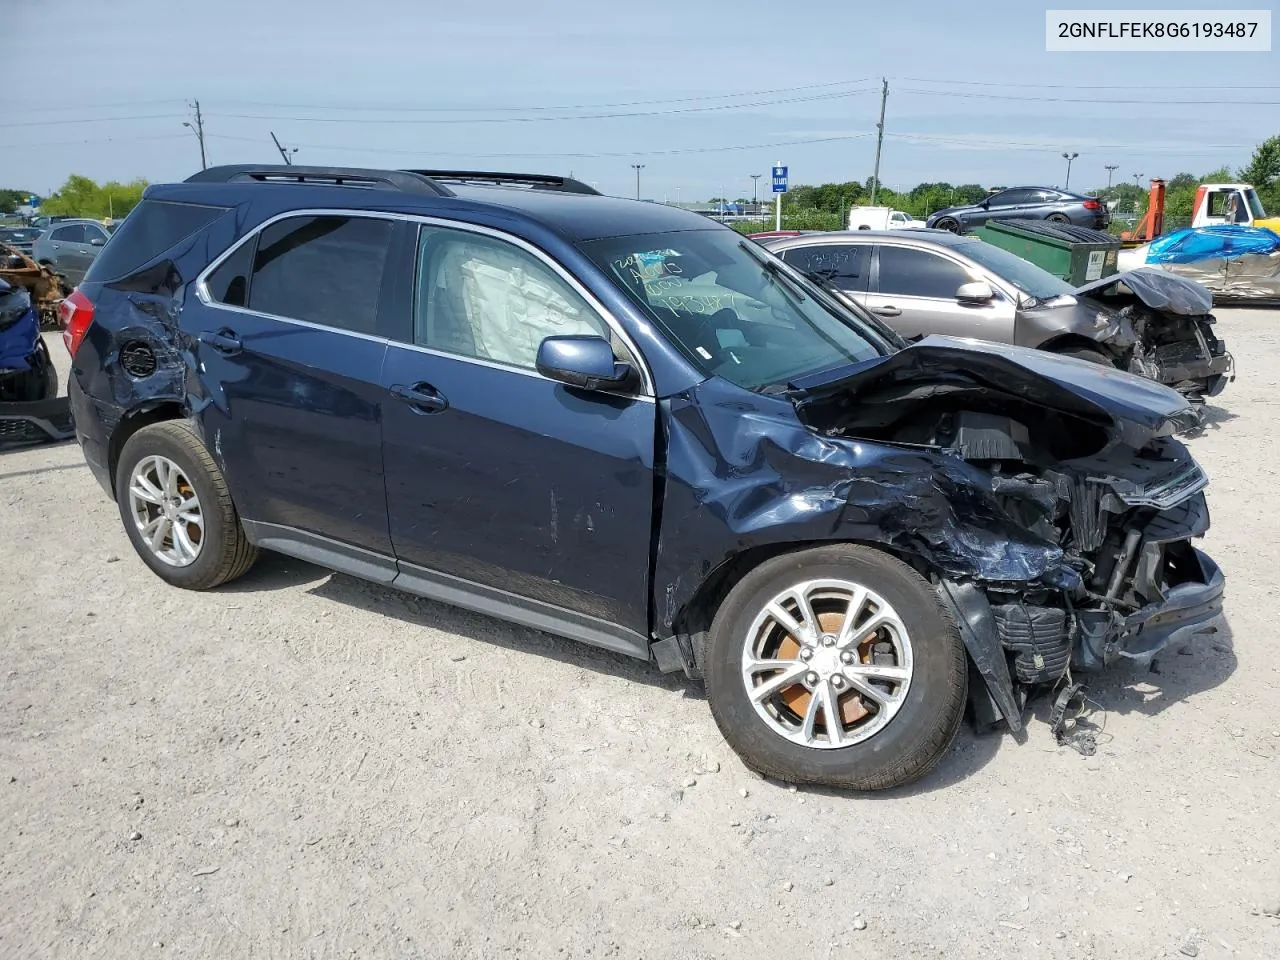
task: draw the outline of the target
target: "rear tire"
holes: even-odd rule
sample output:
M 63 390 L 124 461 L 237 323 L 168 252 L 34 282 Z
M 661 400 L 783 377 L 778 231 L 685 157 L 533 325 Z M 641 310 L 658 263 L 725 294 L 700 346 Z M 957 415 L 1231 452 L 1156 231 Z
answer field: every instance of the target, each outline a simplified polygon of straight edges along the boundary
M 1049 221 L 1057 223 L 1070 223 L 1070 218 L 1064 214 L 1060 213 L 1054 213 L 1045 218 Z
M 967 658 L 956 626 L 924 579 L 914 570 L 882 551 L 859 545 L 835 544 L 778 556 L 749 572 L 729 593 L 717 613 L 708 635 L 703 664 L 710 709 L 723 736 L 751 769 L 783 781 L 871 791 L 901 786 L 924 776 L 948 751 L 957 733 L 966 702 Z M 806 599 L 810 626 L 793 631 L 774 618 L 770 610 L 806 609 L 790 605 L 798 589 Z M 784 664 L 777 674 L 760 671 L 759 662 Z M 835 599 L 841 586 L 850 587 L 848 604 Z M 790 673 L 798 677 L 785 686 L 771 687 Z M 843 623 L 853 617 L 846 648 Z M 884 628 L 871 627 L 873 619 L 893 622 Z M 834 739 L 826 733 L 829 723 L 840 730 Z
M 124 527 L 136 551 L 153 572 L 172 585 L 193 590 L 209 589 L 240 577 L 252 567 L 258 552 L 245 536 L 224 476 L 191 425 L 175 419 L 142 427 L 128 439 L 121 451 L 115 477 L 116 500 Z

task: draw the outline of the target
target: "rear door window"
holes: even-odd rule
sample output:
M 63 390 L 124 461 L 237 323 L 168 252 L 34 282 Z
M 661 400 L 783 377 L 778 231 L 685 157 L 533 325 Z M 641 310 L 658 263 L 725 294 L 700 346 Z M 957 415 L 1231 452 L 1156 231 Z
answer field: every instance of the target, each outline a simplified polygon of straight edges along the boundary
M 248 308 L 257 312 L 372 335 L 376 333 L 377 308 L 394 227 L 391 220 L 366 217 L 317 216 L 287 218 L 268 227 L 259 234 L 248 291 Z
M 971 281 L 969 275 L 960 265 L 929 251 L 903 247 L 880 246 L 879 253 L 878 291 L 881 295 L 892 295 L 954 299 L 960 286 Z
M 183 241 L 226 212 L 228 208 L 157 200 L 143 200 L 109 236 L 109 242 L 104 246 L 85 277 L 87 281 L 111 282 L 129 275 Z M 108 236 L 106 231 L 95 228 L 90 236 Z
M 838 244 L 823 244 L 787 249 L 782 254 L 783 260 L 802 272 L 816 275 L 842 290 L 851 291 L 866 291 L 871 245 Z
M 55 242 L 64 243 L 81 243 L 85 242 L 85 229 L 83 224 L 75 224 L 56 229 L 52 234 L 50 239 Z

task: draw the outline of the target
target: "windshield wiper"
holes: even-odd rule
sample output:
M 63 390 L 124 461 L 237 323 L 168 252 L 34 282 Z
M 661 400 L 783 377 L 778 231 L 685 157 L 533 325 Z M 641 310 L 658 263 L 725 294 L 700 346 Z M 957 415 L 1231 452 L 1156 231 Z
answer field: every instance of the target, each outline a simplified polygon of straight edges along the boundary
M 808 298 L 802 286 L 794 281 L 779 264 L 765 256 L 763 252 L 756 248 L 753 242 L 744 240 L 739 243 L 739 247 L 746 252 L 774 279 L 785 293 L 789 292 L 794 303 L 802 303 Z

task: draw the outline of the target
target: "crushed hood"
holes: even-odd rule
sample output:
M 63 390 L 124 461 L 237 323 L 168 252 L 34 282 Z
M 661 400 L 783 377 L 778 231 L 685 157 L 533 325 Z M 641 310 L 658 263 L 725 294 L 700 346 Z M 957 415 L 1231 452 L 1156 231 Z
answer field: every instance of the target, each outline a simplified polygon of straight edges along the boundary
M 1192 428 L 1199 421 L 1188 401 L 1175 391 L 1153 381 L 1106 366 L 1042 351 L 982 341 L 933 335 L 884 358 L 797 379 L 790 384 L 793 400 L 802 408 L 809 399 L 843 390 L 854 396 L 895 384 L 967 380 L 1102 426 L 1118 440 L 1138 450 L 1155 438 Z
M 1209 289 L 1195 281 L 1156 269 L 1142 267 L 1100 279 L 1077 288 L 1078 296 L 1105 297 L 1132 295 L 1153 310 L 1188 316 L 1204 315 L 1211 311 L 1213 298 Z

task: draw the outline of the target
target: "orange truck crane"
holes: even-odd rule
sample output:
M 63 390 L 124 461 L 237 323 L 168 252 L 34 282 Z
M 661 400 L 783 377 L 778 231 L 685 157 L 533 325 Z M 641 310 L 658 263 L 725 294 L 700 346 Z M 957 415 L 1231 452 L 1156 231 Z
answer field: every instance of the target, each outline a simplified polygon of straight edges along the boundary
M 1254 187 L 1248 184 L 1234 183 L 1199 184 L 1194 201 L 1191 227 L 1195 228 L 1213 225 L 1234 224 L 1270 229 L 1280 235 L 1280 217 L 1268 216 Z M 1121 233 L 1122 243 L 1127 246 L 1134 246 L 1149 242 L 1162 234 L 1166 189 L 1164 180 L 1152 179 L 1146 212 L 1134 231 Z

